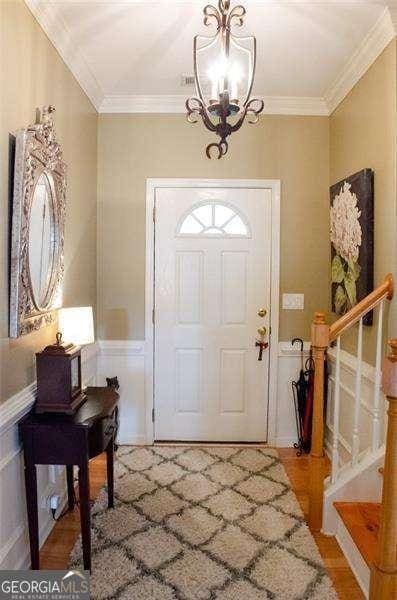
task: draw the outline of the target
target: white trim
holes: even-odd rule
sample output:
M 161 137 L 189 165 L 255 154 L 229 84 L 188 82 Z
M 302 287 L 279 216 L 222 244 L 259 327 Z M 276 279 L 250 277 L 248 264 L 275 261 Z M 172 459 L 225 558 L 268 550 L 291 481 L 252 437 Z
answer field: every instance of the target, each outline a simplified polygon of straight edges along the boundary
M 297 442 L 297 437 L 296 435 L 292 437 L 287 436 L 277 437 L 276 438 L 274 446 L 276 449 L 281 448 L 292 448 Z
M 188 93 L 184 95 L 106 95 L 103 99 L 98 109 L 99 113 L 141 113 L 164 114 L 182 114 L 186 113 L 186 109 L 185 104 Z M 254 96 L 264 100 L 265 105 L 263 114 L 298 115 L 327 116 L 329 113 L 327 105 L 324 99 L 319 97 L 270 96 Z
M 385 8 L 380 17 L 359 46 L 345 65 L 341 72 L 324 94 L 324 98 L 330 115 L 352 89 L 394 37 L 396 34 L 396 30 L 393 24 L 393 16 L 390 8 Z
M 99 340 L 98 343 L 101 353 L 107 356 L 111 355 L 116 356 L 145 355 L 145 341 L 125 340 Z
M 270 318 L 271 336 L 269 370 L 268 432 L 267 439 L 267 444 L 274 444 L 276 440 L 277 396 L 277 374 L 279 347 L 278 342 L 279 316 L 279 286 L 280 254 L 280 180 L 254 179 L 250 180 L 240 179 L 156 179 L 148 178 L 146 185 L 146 269 L 145 292 L 145 328 L 146 350 L 145 371 L 146 443 L 151 444 L 154 439 L 154 429 L 152 419 L 152 410 L 154 405 L 153 386 L 154 367 L 153 362 L 154 338 L 154 328 L 152 320 L 152 314 L 154 299 L 154 234 L 153 211 L 155 204 L 155 193 L 158 188 L 210 188 L 272 189 L 272 205 L 271 209 L 272 229 L 271 251 L 272 255 L 271 266 L 271 309 Z
M 25 0 L 25 3 L 60 55 L 63 60 L 90 100 L 97 111 L 103 100 L 104 94 L 96 78 L 80 50 L 73 42 L 71 34 L 63 18 L 61 17 L 60 12 L 52 2 L 44 2 L 41 0 Z
M 23 416 L 29 412 L 35 400 L 36 394 L 36 382 L 35 381 L 11 397 L 0 406 L 0 434 L 2 434 L 8 429 L 16 424 Z
M 300 357 L 301 354 L 299 344 L 292 345 L 291 342 L 281 341 L 279 343 L 279 351 L 278 356 L 281 358 L 296 357 Z M 304 341 L 303 352 L 304 358 L 307 358 L 310 354 L 311 341 Z
M 124 439 L 119 437 L 117 439 L 117 444 L 120 445 L 129 445 L 133 446 L 138 445 L 138 446 L 143 445 L 147 445 L 147 439 L 146 435 L 132 435 L 134 436 L 129 436 L 128 439 Z

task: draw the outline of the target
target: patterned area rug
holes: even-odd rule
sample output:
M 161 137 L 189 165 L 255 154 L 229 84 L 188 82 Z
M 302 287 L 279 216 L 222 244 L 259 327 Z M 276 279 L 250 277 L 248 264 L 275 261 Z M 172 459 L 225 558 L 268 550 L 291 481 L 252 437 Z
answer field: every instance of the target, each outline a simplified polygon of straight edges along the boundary
M 106 510 L 106 490 L 102 492 L 93 509 L 92 527 L 93 567 L 91 582 L 91 597 L 99 600 L 114 598 L 122 600 L 281 600 L 298 599 L 333 600 L 337 598 L 314 541 L 309 531 L 276 450 L 244 447 L 123 447 L 119 449 L 116 467 L 115 509 Z M 72 554 L 72 566 L 81 567 L 81 544 L 78 540 Z

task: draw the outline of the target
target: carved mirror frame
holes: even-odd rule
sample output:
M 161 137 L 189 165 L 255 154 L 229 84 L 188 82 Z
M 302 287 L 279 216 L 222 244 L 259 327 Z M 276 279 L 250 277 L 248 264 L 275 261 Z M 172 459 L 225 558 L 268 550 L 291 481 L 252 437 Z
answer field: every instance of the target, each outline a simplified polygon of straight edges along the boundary
M 15 338 L 29 333 L 54 322 L 56 318 L 56 309 L 61 306 L 61 287 L 64 271 L 64 241 L 66 194 L 66 165 L 63 159 L 61 148 L 56 138 L 52 114 L 56 110 L 51 105 L 37 111 L 36 123 L 18 132 L 16 138 L 14 178 L 14 188 L 12 206 L 11 260 L 10 271 L 10 337 Z M 54 254 L 51 271 L 48 276 L 46 292 L 42 304 L 34 296 L 29 263 L 29 239 L 31 211 L 36 185 L 42 174 L 45 174 L 51 192 L 50 205 Z

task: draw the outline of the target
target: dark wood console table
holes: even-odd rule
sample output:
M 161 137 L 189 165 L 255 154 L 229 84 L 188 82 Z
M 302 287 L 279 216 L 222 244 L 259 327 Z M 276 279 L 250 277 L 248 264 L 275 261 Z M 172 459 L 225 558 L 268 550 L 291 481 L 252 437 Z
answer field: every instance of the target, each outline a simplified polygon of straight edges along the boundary
M 74 488 L 73 465 L 79 466 L 79 496 L 84 569 L 91 570 L 90 502 L 89 491 L 89 460 L 106 450 L 107 460 L 108 506 L 113 508 L 113 491 L 114 487 L 113 466 L 114 443 L 118 424 L 118 411 L 117 404 L 119 396 L 113 388 L 90 387 L 86 389 L 87 399 L 74 415 L 46 414 L 30 413 L 18 424 L 23 444 L 25 464 L 25 479 L 31 558 L 31 568 L 35 570 L 39 569 L 39 548 L 37 486 L 36 465 L 65 465 L 67 474 L 68 508 L 74 510 Z

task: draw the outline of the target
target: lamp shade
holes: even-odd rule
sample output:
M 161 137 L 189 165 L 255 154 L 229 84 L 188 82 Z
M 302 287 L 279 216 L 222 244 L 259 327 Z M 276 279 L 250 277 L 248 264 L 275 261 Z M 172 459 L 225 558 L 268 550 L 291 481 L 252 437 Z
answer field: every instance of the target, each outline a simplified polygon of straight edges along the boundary
M 58 311 L 58 324 L 59 330 L 62 334 L 63 340 L 72 342 L 77 345 L 83 345 L 92 343 L 95 341 L 94 332 L 93 315 L 92 306 L 86 307 L 79 307 L 63 308 Z

